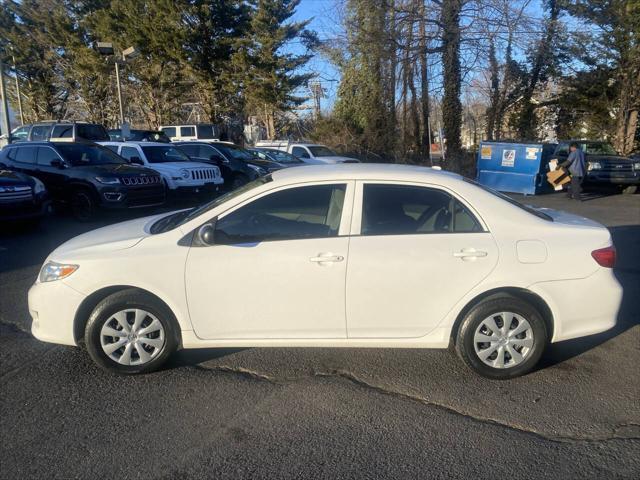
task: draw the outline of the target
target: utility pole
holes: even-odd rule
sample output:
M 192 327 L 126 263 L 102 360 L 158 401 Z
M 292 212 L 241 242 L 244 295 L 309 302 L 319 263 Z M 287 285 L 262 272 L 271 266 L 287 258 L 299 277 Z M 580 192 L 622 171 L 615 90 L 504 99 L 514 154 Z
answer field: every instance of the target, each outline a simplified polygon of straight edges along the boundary
M 25 123 L 23 111 L 22 101 L 20 89 L 19 80 L 16 61 L 14 55 L 12 55 L 12 59 L 15 77 L 15 82 L 17 99 L 21 126 Z
M 0 95 L 2 98 L 2 117 L 6 130 L 7 138 L 7 142 L 11 144 L 10 127 L 9 120 L 8 103 L 5 86 L 4 73 L 4 64 L 0 58 Z
M 313 99 L 314 111 L 314 117 L 316 120 L 320 118 L 321 110 L 321 106 L 320 101 L 323 96 L 324 98 L 324 89 L 319 81 L 314 81 L 309 83 L 309 88 Z
M 116 58 L 114 64 L 115 62 L 115 71 L 117 87 L 117 92 L 118 96 L 119 106 L 120 125 L 122 129 L 124 122 L 124 117 L 123 104 L 121 86 L 119 68 L 119 60 L 120 59 Z

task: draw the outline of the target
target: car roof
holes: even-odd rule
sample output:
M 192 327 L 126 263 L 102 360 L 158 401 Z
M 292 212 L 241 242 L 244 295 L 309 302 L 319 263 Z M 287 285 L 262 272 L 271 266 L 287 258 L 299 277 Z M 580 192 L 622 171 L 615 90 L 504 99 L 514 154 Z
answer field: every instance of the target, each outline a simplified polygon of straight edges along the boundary
M 404 181 L 428 180 L 440 182 L 455 181 L 459 180 L 463 177 L 455 173 L 422 166 L 391 164 L 343 163 L 345 164 L 321 165 L 308 165 L 278 170 L 271 174 L 274 180 L 290 182 L 298 181 L 357 180 Z
M 18 147 L 22 146 L 24 147 L 47 146 L 70 145 L 99 145 L 99 143 L 88 140 L 81 140 L 77 141 L 22 141 L 9 144 L 4 147 Z
M 126 146 L 164 146 L 164 147 L 173 145 L 173 143 L 160 142 L 140 141 L 100 141 L 99 143 L 102 145 L 112 145 L 121 146 L 119 145 Z

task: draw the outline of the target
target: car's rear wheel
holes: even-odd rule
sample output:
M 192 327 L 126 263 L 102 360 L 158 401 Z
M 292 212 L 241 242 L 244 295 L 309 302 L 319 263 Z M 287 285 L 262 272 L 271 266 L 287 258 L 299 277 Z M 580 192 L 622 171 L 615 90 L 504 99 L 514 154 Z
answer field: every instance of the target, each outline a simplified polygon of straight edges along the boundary
M 84 222 L 91 220 L 94 217 L 96 209 L 96 203 L 90 191 L 81 187 L 72 193 L 71 202 L 71 209 L 74 217 L 78 220 Z
M 548 342 L 548 335 L 545 322 L 541 315 L 533 305 L 516 297 L 506 295 L 487 299 L 474 306 L 465 316 L 460 326 L 456 340 L 456 349 L 458 354 L 467 365 L 483 376 L 495 379 L 507 379 L 525 374 L 537 364 Z
M 175 318 L 170 310 L 161 302 L 150 294 L 134 289 L 128 289 L 111 295 L 100 302 L 91 314 L 85 330 L 85 344 L 92 359 L 103 369 L 122 374 L 147 373 L 158 369 L 176 349 L 179 342 Z

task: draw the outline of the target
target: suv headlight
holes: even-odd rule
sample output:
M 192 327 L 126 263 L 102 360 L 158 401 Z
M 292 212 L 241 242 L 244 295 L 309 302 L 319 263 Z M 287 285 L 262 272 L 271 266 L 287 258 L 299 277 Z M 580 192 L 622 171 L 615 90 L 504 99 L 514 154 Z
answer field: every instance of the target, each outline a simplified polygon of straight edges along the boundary
M 588 171 L 602 169 L 602 164 L 599 162 L 588 162 Z
M 183 179 L 188 179 L 190 175 L 189 176 L 189 171 L 186 169 L 182 169 L 181 168 L 180 173 Z
M 640 162 L 636 162 L 633 164 L 633 168 L 636 170 L 639 170 L 640 172 Z
M 102 184 L 111 185 L 120 184 L 120 182 L 119 178 L 115 177 L 104 177 L 99 176 L 95 177 L 95 180 Z
M 251 164 L 246 164 L 259 175 L 261 176 L 267 174 L 267 170 L 259 166 Z
M 65 278 L 69 276 L 76 271 L 79 267 L 78 265 L 68 264 L 61 264 L 51 261 L 49 261 L 42 267 L 38 278 L 41 283 L 53 281 L 58 280 Z
M 35 195 L 39 194 L 46 191 L 46 187 L 45 186 L 41 181 L 36 178 L 34 178 L 34 183 L 33 190 Z

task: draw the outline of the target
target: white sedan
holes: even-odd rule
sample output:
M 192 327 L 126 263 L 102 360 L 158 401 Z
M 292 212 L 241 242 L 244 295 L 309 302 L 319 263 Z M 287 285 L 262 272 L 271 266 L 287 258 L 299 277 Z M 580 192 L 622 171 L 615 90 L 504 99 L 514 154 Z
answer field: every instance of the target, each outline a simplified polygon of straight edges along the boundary
M 85 345 L 91 356 L 102 368 L 125 374 L 155 371 L 177 348 L 240 347 L 346 347 L 445 348 L 452 343 L 467 366 L 490 378 L 508 378 L 524 374 L 537 363 L 547 344 L 605 331 L 613 327 L 623 292 L 612 271 L 616 256 L 608 229 L 590 220 L 562 212 L 529 208 L 454 174 L 411 166 L 346 164 L 333 166 L 289 168 L 258 179 L 200 208 L 134 220 L 83 234 L 58 247 L 47 259 L 28 295 L 33 334 L 40 340 L 69 345 Z

